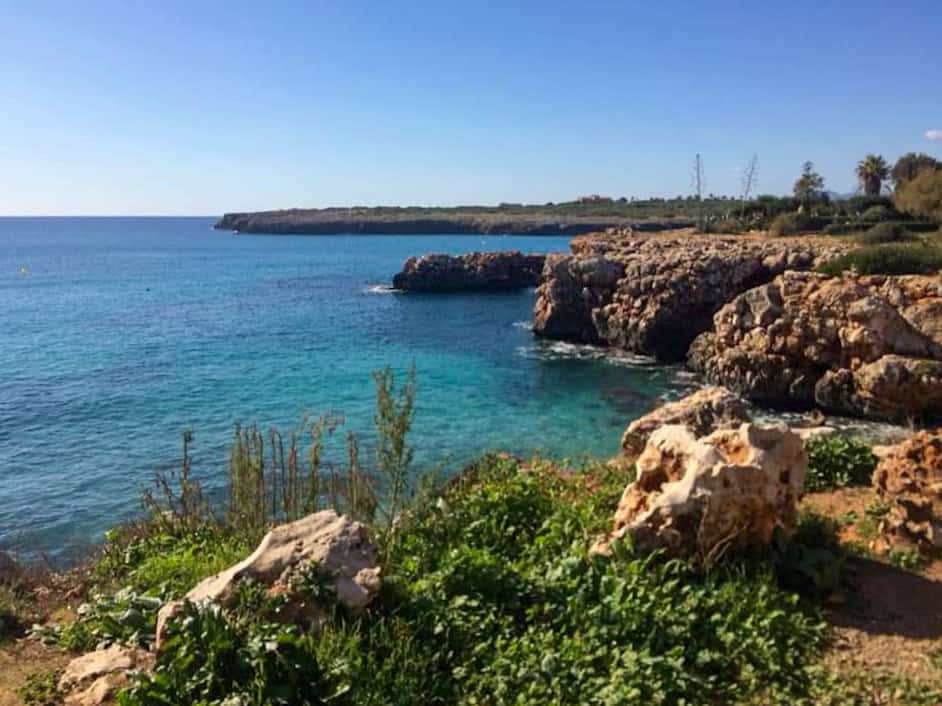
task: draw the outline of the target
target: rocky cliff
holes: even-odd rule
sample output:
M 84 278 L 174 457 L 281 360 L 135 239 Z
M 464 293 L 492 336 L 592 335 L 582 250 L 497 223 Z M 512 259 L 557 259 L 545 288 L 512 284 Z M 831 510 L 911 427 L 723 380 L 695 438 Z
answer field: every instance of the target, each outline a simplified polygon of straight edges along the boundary
M 942 415 L 942 335 L 937 314 L 942 308 L 942 294 L 937 276 L 847 276 L 832 278 L 805 272 L 787 272 L 771 282 L 742 293 L 717 312 L 712 332 L 701 335 L 691 347 L 687 362 L 715 383 L 722 384 L 755 401 L 776 406 L 816 406 L 838 413 L 898 420 L 910 417 L 937 417 Z
M 408 259 L 399 273 L 394 276 L 393 285 L 396 289 L 423 292 L 494 291 L 511 290 L 537 286 L 541 280 L 546 255 L 524 254 L 518 251 L 472 253 L 459 256 L 452 256 L 441 254 L 429 254 Z
M 806 239 L 776 239 L 734 236 L 703 236 L 687 230 L 658 235 L 611 231 L 574 239 L 571 245 L 572 255 L 548 257 L 535 309 L 534 330 L 538 335 L 581 342 L 600 343 L 670 361 L 683 359 L 693 338 L 711 327 L 713 315 L 737 294 L 768 281 L 786 270 L 807 270 L 847 248 L 836 241 L 816 242 Z

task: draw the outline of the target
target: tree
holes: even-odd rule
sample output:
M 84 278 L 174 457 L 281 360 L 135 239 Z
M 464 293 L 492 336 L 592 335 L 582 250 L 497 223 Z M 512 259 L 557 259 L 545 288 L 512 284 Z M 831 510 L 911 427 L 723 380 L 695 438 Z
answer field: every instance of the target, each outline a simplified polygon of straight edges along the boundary
M 856 168 L 856 174 L 865 194 L 869 196 L 878 196 L 881 191 L 883 181 L 887 179 L 889 175 L 889 166 L 883 157 L 875 154 L 868 154 L 864 159 L 859 162 Z
M 890 177 L 895 184 L 895 188 L 899 189 L 902 184 L 913 179 L 922 171 L 935 171 L 942 170 L 942 163 L 926 153 L 918 153 L 910 152 L 903 155 L 897 160 L 890 173 Z
M 810 160 L 803 164 L 802 174 L 795 183 L 793 189 L 794 196 L 799 199 L 801 205 L 804 206 L 806 202 L 814 200 L 819 197 L 824 188 L 824 179 L 818 173 L 814 171 L 814 165 Z
M 942 222 L 942 170 L 923 170 L 912 179 L 905 181 L 898 185 L 894 199 L 897 208 L 902 211 L 938 222 Z

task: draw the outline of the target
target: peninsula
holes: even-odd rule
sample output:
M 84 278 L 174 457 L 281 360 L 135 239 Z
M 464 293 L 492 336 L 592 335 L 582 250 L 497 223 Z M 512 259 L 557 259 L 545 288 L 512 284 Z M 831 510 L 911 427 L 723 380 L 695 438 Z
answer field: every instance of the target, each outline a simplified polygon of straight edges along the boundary
M 619 201 L 604 199 L 544 205 L 502 204 L 498 206 L 420 207 L 369 207 L 306 209 L 295 209 L 225 214 L 215 225 L 217 229 L 256 234 L 298 234 L 325 235 L 350 233 L 383 235 L 400 234 L 511 234 L 534 235 L 578 235 L 613 228 L 631 227 L 635 230 L 652 231 L 689 227 L 695 224 L 695 214 L 686 202 L 680 201 L 681 208 L 665 208 L 665 202 Z

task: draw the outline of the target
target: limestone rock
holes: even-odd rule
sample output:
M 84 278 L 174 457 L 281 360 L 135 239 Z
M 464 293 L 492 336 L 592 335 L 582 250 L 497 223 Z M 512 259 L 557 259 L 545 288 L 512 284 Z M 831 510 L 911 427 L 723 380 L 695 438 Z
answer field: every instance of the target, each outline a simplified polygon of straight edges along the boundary
M 725 388 L 713 386 L 705 388 L 677 401 L 667 403 L 631 423 L 622 436 L 621 445 L 624 453 L 629 456 L 636 456 L 642 452 L 648 439 L 653 432 L 662 426 L 680 424 L 689 427 L 697 438 L 721 428 L 739 425 L 750 420 L 744 401 L 739 397 Z
M 598 542 L 593 549 L 600 553 L 609 553 L 612 541 L 629 535 L 638 549 L 647 550 L 662 548 L 675 555 L 695 555 L 708 559 L 726 551 L 768 545 L 777 526 L 790 533 L 796 524 L 798 502 L 807 472 L 807 458 L 800 438 L 785 427 L 760 428 L 747 422 L 735 429 L 720 430 L 699 439 L 690 428 L 679 425 L 664 426 L 653 433 L 637 462 L 637 479 L 626 487 L 616 512 L 612 533 Z
M 715 383 L 722 384 L 756 402 L 775 405 L 810 406 L 817 404 L 827 410 L 848 414 L 893 419 L 942 413 L 942 394 L 938 386 L 942 345 L 931 336 L 932 327 L 922 319 L 919 328 L 904 312 L 934 306 L 937 288 L 930 277 L 862 277 L 850 275 L 833 278 L 806 272 L 788 272 L 769 283 L 745 292 L 716 312 L 713 331 L 696 338 L 688 354 L 688 363 Z M 925 292 L 932 296 L 915 299 Z
M 294 581 L 300 572 L 312 566 L 333 587 L 338 602 L 354 611 L 363 609 L 378 595 L 381 583 L 375 548 L 368 539 L 364 526 L 329 509 L 272 529 L 264 538 L 254 552 L 243 561 L 201 582 L 186 595 L 184 600 L 197 604 L 215 603 L 226 605 L 235 599 L 239 582 L 250 579 L 259 584 L 269 586 L 271 592 L 288 596 L 290 606 L 280 614 L 283 619 L 294 619 L 302 616 L 311 617 L 306 611 L 317 607 L 303 605 L 293 589 Z M 157 644 L 161 642 L 168 620 L 178 614 L 182 603 L 174 602 L 164 606 L 158 615 Z
M 543 274 L 543 284 L 539 287 L 534 319 L 534 334 L 550 338 L 589 343 L 598 343 L 602 342 L 593 320 L 593 312 L 608 301 L 624 271 L 622 264 L 599 256 L 581 257 L 562 255 L 549 255 L 546 259 Z
M 154 655 L 143 650 L 115 645 L 107 648 L 88 653 L 72 660 L 65 669 L 59 681 L 59 688 L 65 695 L 65 705 L 70 706 L 96 706 L 113 702 L 112 697 L 122 688 L 128 684 L 127 673 L 132 670 L 150 671 L 154 664 Z
M 494 291 L 518 289 L 537 286 L 541 282 L 545 256 L 536 254 L 524 254 L 518 251 L 503 252 L 479 252 L 456 256 L 440 254 L 431 254 L 408 258 L 401 271 L 393 277 L 393 287 L 401 290 L 423 292 Z
M 942 548 L 942 430 L 922 431 L 885 451 L 873 475 L 873 485 L 882 498 L 891 503 L 891 510 L 881 523 L 881 536 L 888 546 L 914 547 L 925 553 L 938 553 Z
M 788 269 L 806 270 L 844 250 L 846 244 L 803 240 L 700 235 L 687 231 L 664 234 L 637 234 L 627 230 L 580 237 L 571 244 L 574 255 L 548 258 L 535 309 L 536 332 L 547 337 L 606 344 L 665 360 L 681 360 L 695 337 L 710 328 L 714 313 L 736 295 L 769 280 Z M 591 280 L 584 271 L 600 271 L 604 262 L 604 272 L 616 274 Z

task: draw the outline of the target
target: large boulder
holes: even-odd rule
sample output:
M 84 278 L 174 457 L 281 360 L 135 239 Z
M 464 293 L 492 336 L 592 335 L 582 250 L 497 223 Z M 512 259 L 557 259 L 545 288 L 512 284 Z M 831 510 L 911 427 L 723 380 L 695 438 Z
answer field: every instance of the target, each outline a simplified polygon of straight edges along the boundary
M 745 402 L 738 396 L 724 388 L 713 386 L 704 388 L 682 399 L 664 404 L 653 411 L 630 423 L 623 435 L 621 441 L 622 450 L 628 457 L 635 457 L 642 452 L 651 434 L 662 426 L 679 424 L 689 427 L 696 437 L 704 436 L 718 429 L 739 425 L 750 420 Z
M 134 671 L 149 671 L 153 668 L 155 659 L 153 654 L 140 649 L 115 645 L 110 647 L 85 654 L 72 660 L 66 667 L 59 680 L 59 690 L 63 693 L 65 706 L 95 706 L 112 703 L 117 692 L 129 684 L 128 674 Z
M 917 549 L 924 553 L 937 555 L 942 549 L 942 430 L 919 432 L 910 438 L 886 450 L 873 474 L 873 484 L 879 495 L 892 506 L 881 524 L 881 536 L 886 547 L 898 546 Z
M 596 553 L 609 553 L 613 541 L 630 535 L 635 547 L 643 550 L 664 549 L 676 556 L 697 556 L 708 562 L 726 551 L 769 545 L 776 527 L 791 533 L 797 520 L 797 503 L 801 495 L 807 470 L 807 458 L 800 437 L 784 427 L 763 428 L 747 423 L 735 429 L 724 429 L 698 439 L 690 428 L 679 425 L 665 426 L 653 433 L 636 464 L 638 478 L 626 487 L 616 511 L 612 533 L 597 542 L 593 549 Z
M 518 251 L 502 252 L 478 252 L 457 256 L 441 254 L 431 254 L 409 258 L 405 263 L 402 270 L 393 277 L 393 285 L 396 289 L 421 292 L 500 291 L 535 287 L 541 282 L 545 256 L 538 254 L 524 254 Z
M 535 309 L 535 332 L 548 337 L 605 344 L 666 360 L 682 360 L 695 336 L 710 328 L 714 313 L 737 294 L 768 281 L 788 269 L 806 270 L 846 249 L 845 244 L 815 242 L 799 239 L 705 236 L 688 231 L 666 234 L 637 234 L 619 231 L 578 238 L 572 242 L 573 255 L 548 260 Z M 604 273 L 604 277 L 590 277 L 589 273 Z
M 269 588 L 270 593 L 285 596 L 289 604 L 278 614 L 281 619 L 315 618 L 320 607 L 308 604 L 298 590 L 297 581 L 312 570 L 331 587 L 338 603 L 354 611 L 362 610 L 379 594 L 381 582 L 375 547 L 370 543 L 364 526 L 329 509 L 272 529 L 262 540 L 254 552 L 243 561 L 201 582 L 186 595 L 184 600 L 196 604 L 215 603 L 228 606 L 236 598 L 239 584 L 247 579 Z M 183 603 L 179 601 L 164 605 L 157 617 L 157 644 L 161 643 L 168 620 L 178 615 Z
M 716 313 L 713 331 L 697 337 L 688 354 L 688 363 L 713 382 L 724 385 L 754 401 L 775 405 L 810 407 L 816 405 L 833 412 L 890 419 L 942 414 L 942 391 L 940 385 L 942 346 L 933 336 L 933 325 L 915 313 L 935 306 L 939 287 L 928 277 L 846 276 L 831 278 L 807 272 L 787 272 L 770 283 L 744 292 Z

